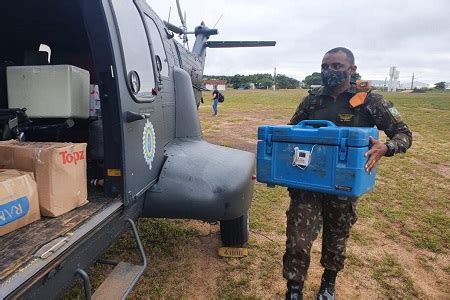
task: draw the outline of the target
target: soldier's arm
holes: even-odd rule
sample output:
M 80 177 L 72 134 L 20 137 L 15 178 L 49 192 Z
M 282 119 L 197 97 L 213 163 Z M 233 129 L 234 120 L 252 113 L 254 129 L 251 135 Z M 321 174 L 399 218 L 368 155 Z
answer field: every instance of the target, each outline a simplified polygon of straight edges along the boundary
M 377 128 L 385 132 L 389 139 L 386 143 L 387 149 L 385 156 L 392 156 L 397 153 L 404 153 L 411 147 L 412 141 L 412 133 L 408 127 L 403 121 L 398 111 L 391 102 L 386 101 L 381 95 L 375 94 L 371 94 L 366 104 L 367 109 L 369 114 Z
M 294 114 L 290 120 L 289 125 L 295 125 L 304 120 L 307 120 L 309 117 L 307 109 L 309 101 L 309 97 L 311 96 L 305 96 L 298 106 Z

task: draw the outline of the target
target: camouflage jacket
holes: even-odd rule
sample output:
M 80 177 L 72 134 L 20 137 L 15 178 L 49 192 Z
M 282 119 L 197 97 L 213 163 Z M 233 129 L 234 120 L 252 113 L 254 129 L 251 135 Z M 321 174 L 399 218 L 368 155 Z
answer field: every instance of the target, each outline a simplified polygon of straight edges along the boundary
M 298 123 L 303 120 L 329 120 L 333 122 L 338 126 L 363 127 L 371 127 L 375 126 L 380 130 L 384 131 L 389 139 L 386 143 L 388 150 L 385 156 L 391 156 L 397 153 L 405 153 L 412 143 L 412 134 L 407 125 L 403 122 L 399 112 L 394 106 L 393 103 L 385 100 L 381 94 L 369 93 L 362 104 L 352 109 L 350 102 L 351 98 L 357 93 L 356 86 L 352 87 L 340 95 L 335 99 L 328 94 L 326 89 L 322 88 L 309 91 L 309 95 L 305 97 L 298 107 L 290 121 L 289 124 L 293 125 Z

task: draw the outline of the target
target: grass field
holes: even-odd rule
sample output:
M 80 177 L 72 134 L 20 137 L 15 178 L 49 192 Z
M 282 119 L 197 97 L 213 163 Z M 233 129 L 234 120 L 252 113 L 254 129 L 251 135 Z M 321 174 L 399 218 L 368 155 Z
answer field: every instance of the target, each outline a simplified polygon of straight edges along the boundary
M 393 101 L 414 134 L 414 144 L 407 154 L 383 159 L 380 163 L 375 191 L 361 198 L 358 205 L 359 220 L 353 228 L 347 251 L 346 269 L 337 278 L 337 298 L 345 299 L 404 298 L 450 299 L 450 262 L 449 257 L 450 227 L 450 93 L 435 93 L 417 94 L 398 93 L 385 95 L 387 99 Z M 131 298 L 282 298 L 285 290 L 285 283 L 281 274 L 281 259 L 284 251 L 285 233 L 285 212 L 290 202 L 285 188 L 268 188 L 262 184 L 256 184 L 250 215 L 250 229 L 249 256 L 242 259 L 222 259 L 217 256 L 217 250 L 220 246 L 218 226 L 195 221 L 179 220 L 141 220 L 139 225 L 149 262 L 149 269 L 133 293 Z M 219 108 L 219 117 L 211 118 L 210 95 L 204 94 L 205 104 L 200 107 L 200 116 L 205 139 L 211 142 L 234 148 L 255 152 L 257 127 L 263 124 L 287 124 L 300 99 L 307 94 L 301 90 L 282 91 L 225 91 L 225 101 Z M 313 255 L 308 279 L 305 290 L 306 298 L 313 299 L 318 288 L 322 269 L 319 263 L 320 255 L 320 239 L 313 245 Z M 130 252 L 134 253 L 130 237 L 125 235 L 106 256 L 117 258 L 136 259 Z M 97 284 L 105 275 L 107 268 L 95 268 L 92 272 Z M 67 297 L 81 295 L 75 288 Z

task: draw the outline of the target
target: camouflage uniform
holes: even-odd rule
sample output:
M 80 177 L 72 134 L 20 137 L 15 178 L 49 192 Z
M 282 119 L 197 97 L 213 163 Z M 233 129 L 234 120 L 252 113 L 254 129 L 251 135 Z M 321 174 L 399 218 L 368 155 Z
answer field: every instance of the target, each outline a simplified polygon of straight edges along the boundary
M 290 188 L 289 193 L 291 200 L 290 207 L 287 213 L 287 231 L 286 252 L 283 258 L 283 274 L 286 279 L 301 282 L 305 281 L 310 261 L 310 252 L 312 244 L 317 237 L 323 223 L 323 235 L 321 264 L 324 268 L 334 271 L 341 271 L 344 266 L 346 243 L 352 226 L 357 220 L 356 208 L 357 198 L 342 197 Z M 391 156 L 397 153 L 404 153 L 412 144 L 412 134 L 391 102 L 386 101 L 381 95 L 369 93 L 364 103 L 355 108 L 350 108 L 349 101 L 357 91 L 354 85 L 350 89 L 340 95 L 334 100 L 324 88 L 310 91 L 299 105 L 295 113 L 291 119 L 290 124 L 295 124 L 306 119 L 329 120 L 340 126 L 376 127 L 385 132 L 389 139 L 386 143 L 388 150 L 385 156 Z

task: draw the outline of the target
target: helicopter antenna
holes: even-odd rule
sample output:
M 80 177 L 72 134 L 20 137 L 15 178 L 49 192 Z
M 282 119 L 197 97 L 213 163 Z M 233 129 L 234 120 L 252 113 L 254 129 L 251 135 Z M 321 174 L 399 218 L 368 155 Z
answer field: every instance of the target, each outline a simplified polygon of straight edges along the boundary
M 215 24 L 213 28 L 214 29 L 215 29 L 217 25 L 223 16 L 223 12 Z
M 167 22 L 170 22 L 171 12 L 171 7 L 170 5 L 168 18 Z

